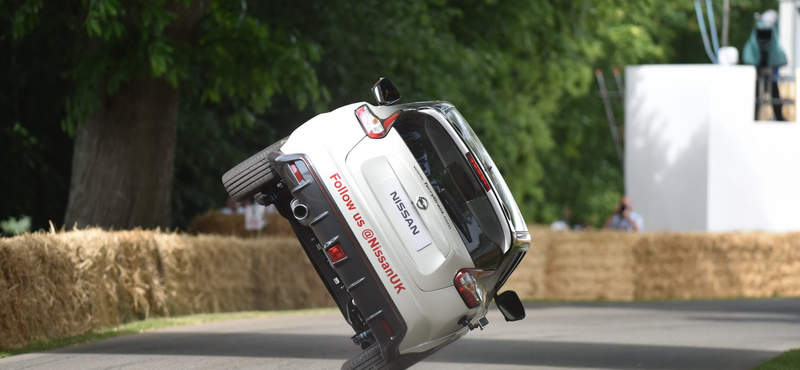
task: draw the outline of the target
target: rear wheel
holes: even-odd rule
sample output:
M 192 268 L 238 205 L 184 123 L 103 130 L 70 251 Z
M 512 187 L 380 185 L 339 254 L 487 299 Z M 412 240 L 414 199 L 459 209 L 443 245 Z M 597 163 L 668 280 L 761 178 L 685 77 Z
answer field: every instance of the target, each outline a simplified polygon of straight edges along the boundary
M 269 154 L 280 149 L 289 137 L 286 137 L 259 152 L 242 162 L 225 173 L 222 178 L 222 182 L 229 194 L 235 201 L 240 202 L 252 197 L 257 193 L 266 185 L 278 179 L 274 169 L 270 164 L 267 158 Z

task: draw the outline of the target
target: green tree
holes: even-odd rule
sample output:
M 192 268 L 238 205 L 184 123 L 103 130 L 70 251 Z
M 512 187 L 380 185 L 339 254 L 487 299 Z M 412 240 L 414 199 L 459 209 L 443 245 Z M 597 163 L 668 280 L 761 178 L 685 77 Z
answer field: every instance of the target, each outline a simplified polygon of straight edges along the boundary
M 596 45 L 584 39 L 592 34 L 578 32 L 582 14 L 588 11 L 583 2 L 565 1 L 542 2 L 518 0 L 501 2 L 477 0 L 452 3 L 441 1 L 385 2 L 374 0 L 333 7 L 309 0 L 292 3 L 308 11 L 301 13 L 279 2 L 261 3 L 262 14 L 271 14 L 270 22 L 276 22 L 281 28 L 296 27 L 321 45 L 325 53 L 319 68 L 320 80 L 331 93 L 331 106 L 370 98 L 363 81 L 372 81 L 379 76 L 392 77 L 407 101 L 439 99 L 452 101 L 464 114 L 495 158 L 526 215 L 535 215 L 537 206 L 546 201 L 540 183 L 545 174 L 541 162 L 553 145 L 548 127 L 565 95 L 586 93 L 591 81 L 591 61 L 602 54 Z
M 30 13 L 39 11 L 39 18 L 58 19 L 70 10 L 66 3 L 56 2 L 44 9 L 39 9 L 41 2 L 30 1 L 17 5 L 13 2 L 0 2 L 0 100 L 0 163 L 5 175 L 0 177 L 0 189 L 4 190 L 0 201 L 0 219 L 18 218 L 24 215 L 31 216 L 36 228 L 47 227 L 47 221 L 51 219 L 58 225 L 62 223 L 69 183 L 70 160 L 72 156 L 72 140 L 58 128 L 65 113 L 63 98 L 72 87 L 59 75 L 71 61 L 69 56 L 72 34 L 63 22 L 36 23 Z
M 11 57 L 0 59 L 0 91 L 0 142 L 4 150 L 6 167 L 21 175 L 0 179 L 9 196 L 0 200 L 0 216 L 32 215 L 36 227 L 65 213 L 67 226 L 92 224 L 120 228 L 147 226 L 185 225 L 194 214 L 221 204 L 225 194 L 218 177 L 239 161 L 272 143 L 318 112 L 355 101 L 372 100 L 368 87 L 380 76 L 391 77 L 408 101 L 443 99 L 455 103 L 475 129 L 496 160 L 529 221 L 546 222 L 560 217 L 563 208 L 570 207 L 578 221 L 602 219 L 623 191 L 621 166 L 616 158 L 592 71 L 640 63 L 706 62 L 692 2 L 681 0 L 552 0 L 486 0 L 340 1 L 329 3 L 307 0 L 266 2 L 70 0 L 45 3 L 40 0 L 0 2 L 0 52 Z M 752 23 L 752 12 L 776 5 L 774 0 L 734 0 L 730 44 L 741 47 Z
M 540 182 L 545 195 L 532 219 L 538 222 L 549 222 L 565 218 L 564 211 L 568 209 L 573 223 L 584 222 L 599 227 L 615 207 L 624 191 L 622 165 L 616 155 L 596 82 L 592 81 L 590 89 L 567 97 L 560 102 L 561 107 L 549 125 L 555 144 L 543 162 L 547 176 Z M 584 2 L 588 8 L 583 13 L 590 15 L 580 21 L 583 39 L 595 45 L 587 48 L 596 51 L 583 65 L 604 70 L 610 90 L 617 90 L 610 73 L 613 68 L 622 68 L 627 65 L 655 63 L 683 64 L 688 63 L 710 64 L 705 53 L 693 2 L 677 0 L 644 0 L 646 1 Z M 729 45 L 741 50 L 753 26 L 753 13 L 778 8 L 775 0 L 738 0 L 731 3 Z M 624 132 L 624 111 L 621 103 L 613 96 L 612 103 L 620 132 Z M 721 23 L 722 5 L 718 0 L 714 5 L 718 28 Z
M 63 129 L 75 136 L 71 178 L 65 223 L 119 228 L 169 226 L 181 83 L 191 78 L 203 80 L 202 91 L 194 95 L 207 104 L 234 103 L 238 108 L 229 117 L 232 124 L 249 125 L 253 116 L 264 112 L 274 94 L 284 94 L 300 108 L 320 97 L 312 64 L 319 52 L 315 44 L 274 29 L 247 14 L 245 4 L 222 1 L 152 1 L 82 0 L 63 5 L 68 11 L 55 16 L 42 1 L 28 1 L 6 11 L 14 22 L 12 39 L 24 41 L 24 37 L 42 24 L 60 24 L 73 31 L 63 40 L 69 43 L 69 61 L 61 71 L 75 88 L 65 98 L 66 113 L 62 122 Z

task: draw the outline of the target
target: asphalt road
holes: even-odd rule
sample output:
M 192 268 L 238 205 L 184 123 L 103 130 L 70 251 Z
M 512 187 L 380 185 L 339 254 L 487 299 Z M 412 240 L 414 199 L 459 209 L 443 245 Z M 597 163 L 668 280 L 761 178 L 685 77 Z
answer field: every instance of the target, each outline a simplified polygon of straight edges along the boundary
M 800 299 L 677 301 L 632 303 L 527 304 L 528 318 L 518 323 L 505 323 L 496 310 L 489 315 L 490 325 L 483 331 L 476 330 L 411 369 L 445 369 L 650 369 L 706 369 L 721 370 L 748 369 L 788 349 L 800 347 Z M 247 319 L 168 329 L 110 339 L 66 349 L 17 356 L 0 360 L 0 369 L 318 369 L 335 369 L 359 351 L 350 342 L 351 331 L 338 314 L 316 314 Z

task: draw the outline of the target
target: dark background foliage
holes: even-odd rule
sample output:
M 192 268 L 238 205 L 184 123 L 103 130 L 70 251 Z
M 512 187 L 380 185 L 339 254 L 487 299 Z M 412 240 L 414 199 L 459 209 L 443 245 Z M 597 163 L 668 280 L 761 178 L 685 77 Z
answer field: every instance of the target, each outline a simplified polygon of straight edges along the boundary
M 0 219 L 29 215 L 37 228 L 63 224 L 69 189 L 75 129 L 123 85 L 148 77 L 161 78 L 180 91 L 172 205 L 172 227 L 184 227 L 197 213 L 222 206 L 226 196 L 218 178 L 230 167 L 282 137 L 316 114 L 354 101 L 373 101 L 368 89 L 379 76 L 391 77 L 407 101 L 447 99 L 455 104 L 477 132 L 506 177 L 528 222 L 549 222 L 570 213 L 570 221 L 599 225 L 623 192 L 622 164 L 617 160 L 593 72 L 597 67 L 605 72 L 612 87 L 610 69 L 645 63 L 707 63 L 692 1 L 637 0 L 469 1 L 422 0 L 391 2 L 377 0 L 322 2 L 309 0 L 256 2 L 211 1 L 187 42 L 169 36 L 180 7 L 192 5 L 191 1 L 68 0 L 55 2 L 11 0 L 0 4 L 0 137 L 5 175 L 0 178 Z M 730 44 L 741 49 L 752 27 L 752 12 L 778 7 L 775 0 L 732 1 Z M 622 103 L 614 102 L 617 119 L 622 124 Z M 717 19 L 721 17 L 721 2 L 715 2 Z

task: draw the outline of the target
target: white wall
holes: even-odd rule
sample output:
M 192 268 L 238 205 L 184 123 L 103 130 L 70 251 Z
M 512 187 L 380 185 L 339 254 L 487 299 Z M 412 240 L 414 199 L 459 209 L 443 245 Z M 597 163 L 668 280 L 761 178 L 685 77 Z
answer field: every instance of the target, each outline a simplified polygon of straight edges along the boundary
M 679 65 L 630 66 L 626 70 L 625 186 L 636 210 L 644 216 L 647 230 L 698 231 L 764 230 L 773 231 L 800 230 L 800 126 L 796 123 L 754 122 L 755 69 L 747 66 Z
M 778 231 L 800 230 L 800 123 L 759 122 L 735 116 L 741 109 L 725 109 L 730 106 L 742 106 L 753 101 L 747 97 L 738 97 L 727 105 L 721 104 L 713 109 L 719 118 L 712 120 L 708 157 L 709 167 L 708 231 L 749 230 Z M 746 118 L 754 114 L 752 104 L 749 109 Z M 736 86 L 726 86 L 732 90 Z
M 701 69 L 690 66 L 644 66 L 626 68 L 625 137 L 625 176 L 626 192 L 631 198 L 635 210 L 644 216 L 646 230 L 700 230 L 706 228 L 707 182 L 707 163 L 706 156 L 708 140 L 709 96 L 700 86 L 710 86 L 712 76 Z
M 787 65 L 779 70 L 782 75 L 790 75 L 796 68 L 795 38 L 796 28 L 795 23 L 797 19 L 797 7 L 794 0 L 779 0 L 779 20 L 778 24 L 779 28 L 779 44 L 786 54 L 787 60 Z M 761 13 L 765 10 L 759 10 Z

